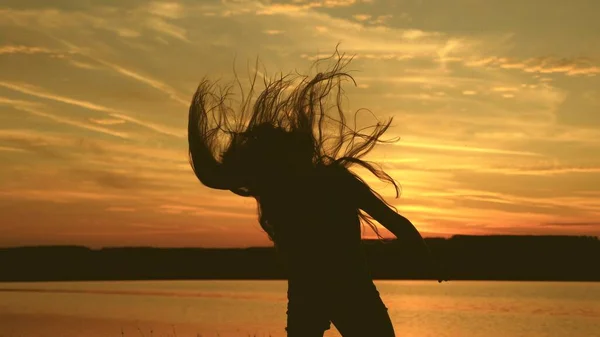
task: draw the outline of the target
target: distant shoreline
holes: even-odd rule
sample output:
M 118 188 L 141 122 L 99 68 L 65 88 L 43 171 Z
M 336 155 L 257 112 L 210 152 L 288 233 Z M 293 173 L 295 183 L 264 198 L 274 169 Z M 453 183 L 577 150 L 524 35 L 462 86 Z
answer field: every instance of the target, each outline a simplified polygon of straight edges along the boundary
M 26 247 L 0 248 L 0 282 L 105 281 L 202 280 L 285 280 L 284 268 L 273 247 L 227 248 L 178 248 L 118 247 L 95 249 L 78 246 L 32 246 Z M 598 237 L 582 236 L 470 236 L 458 235 L 450 238 L 426 238 L 428 245 L 448 271 L 450 280 L 481 281 L 581 282 L 600 282 L 600 269 L 596 265 L 600 258 L 600 241 Z M 434 280 L 437 275 L 432 275 L 426 260 L 415 254 L 399 242 L 392 240 L 384 241 L 364 240 L 364 249 L 374 280 Z
M 13 291 L 20 292 L 65 292 L 72 293 L 72 290 L 36 289 L 2 288 L 2 284 L 15 283 L 33 284 L 36 283 L 72 283 L 99 282 L 149 282 L 169 282 L 188 281 L 192 282 L 199 281 L 216 281 L 220 282 L 237 281 L 284 281 L 288 280 L 284 278 L 276 279 L 257 279 L 259 278 L 251 279 L 215 279 L 206 278 L 202 279 L 124 279 L 120 280 L 116 279 L 104 280 L 69 280 L 63 281 L 59 280 L 43 281 L 45 280 L 22 281 L 0 281 L 0 293 Z M 462 279 L 458 280 L 451 280 L 447 282 L 494 282 L 519 283 L 523 282 L 534 283 L 598 283 L 600 280 L 574 280 L 570 279 L 560 280 L 537 280 L 533 279 L 529 280 L 493 279 Z M 380 278 L 373 278 L 373 281 L 414 281 L 433 282 L 437 283 L 436 279 L 412 279 L 400 278 L 394 279 L 388 278 L 384 279 Z

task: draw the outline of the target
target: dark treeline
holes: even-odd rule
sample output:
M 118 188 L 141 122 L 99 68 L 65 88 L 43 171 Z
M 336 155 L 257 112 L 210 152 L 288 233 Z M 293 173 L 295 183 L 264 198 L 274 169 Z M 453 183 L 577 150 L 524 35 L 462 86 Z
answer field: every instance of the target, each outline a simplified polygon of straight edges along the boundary
M 273 248 L 220 249 L 196 248 L 106 248 L 95 250 L 84 247 L 70 246 L 43 246 L 33 247 L 0 248 L 0 281 L 57 281 L 80 280 L 237 279 L 279 279 L 285 277 L 283 266 L 279 262 Z M 457 280 L 542 280 L 565 281 L 600 281 L 600 240 L 596 237 L 554 236 L 466 236 L 458 235 L 448 239 L 438 238 L 426 239 L 433 252 L 447 268 L 450 279 Z M 412 253 L 408 248 L 393 240 L 385 242 L 365 241 L 364 246 L 373 277 L 377 279 L 429 279 L 434 277 L 422 258 Z

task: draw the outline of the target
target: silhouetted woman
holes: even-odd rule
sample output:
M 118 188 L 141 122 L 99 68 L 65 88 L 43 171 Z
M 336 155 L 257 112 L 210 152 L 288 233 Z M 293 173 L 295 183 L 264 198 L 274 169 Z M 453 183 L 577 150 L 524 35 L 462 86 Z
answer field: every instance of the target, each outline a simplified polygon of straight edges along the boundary
M 207 187 L 229 191 L 257 199 L 260 224 L 271 240 L 285 263 L 288 279 L 287 335 L 305 337 L 322 336 L 332 322 L 343 336 L 364 336 L 381 337 L 394 336 L 394 330 L 387 312 L 367 268 L 361 246 L 361 218 L 379 234 L 371 219 L 375 219 L 399 238 L 413 240 L 428 254 L 428 250 L 419 233 L 409 220 L 400 215 L 363 181 L 347 168 L 353 164 L 364 167 L 381 179 L 393 183 L 398 197 L 398 187 L 389 175 L 361 158 L 371 150 L 392 122 L 377 123 L 369 134 L 349 128 L 340 106 L 342 96 L 341 79 L 352 77 L 341 70 L 349 61 L 336 51 L 334 66 L 312 78 L 287 76 L 265 83 L 266 87 L 250 106 L 256 73 L 249 94 L 236 112 L 227 105 L 228 89 L 219 89 L 205 80 L 199 85 L 190 107 L 188 133 L 190 160 L 197 178 Z M 326 101 L 333 95 L 336 104 L 334 109 L 328 109 Z M 333 117 L 327 114 L 332 110 L 336 111 Z M 301 83 L 292 85 L 299 78 Z

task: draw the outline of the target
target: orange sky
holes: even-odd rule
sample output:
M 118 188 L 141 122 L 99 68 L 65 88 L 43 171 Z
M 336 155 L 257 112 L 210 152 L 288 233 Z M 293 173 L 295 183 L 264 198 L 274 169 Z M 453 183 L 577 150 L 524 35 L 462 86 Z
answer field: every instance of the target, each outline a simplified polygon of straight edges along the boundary
M 380 117 L 396 117 L 388 136 L 401 136 L 399 143 L 378 147 L 368 159 L 378 161 L 403 186 L 402 198 L 394 200 L 390 188 L 367 175 L 362 175 L 427 235 L 476 234 L 569 234 L 600 235 L 600 42 L 599 1 L 548 1 L 541 3 L 484 0 L 434 1 L 337 0 L 317 1 L 205 1 L 153 2 L 132 0 L 75 2 L 69 1 L 4 0 L 0 10 L 0 246 L 39 244 L 190 246 L 248 246 L 268 243 L 256 220 L 255 201 L 224 192 L 208 190 L 198 183 L 187 162 L 186 124 L 188 102 L 202 76 L 231 81 L 233 64 L 244 77 L 258 55 L 269 75 L 279 72 L 308 71 L 314 57 L 331 54 L 339 41 L 341 51 L 357 56 L 349 68 L 359 86 L 345 85 L 349 112 L 365 106 Z

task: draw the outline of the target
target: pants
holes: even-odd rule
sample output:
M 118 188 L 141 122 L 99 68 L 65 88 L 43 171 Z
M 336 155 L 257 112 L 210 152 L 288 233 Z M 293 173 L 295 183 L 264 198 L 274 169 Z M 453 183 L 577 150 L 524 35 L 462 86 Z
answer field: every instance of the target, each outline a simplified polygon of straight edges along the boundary
M 345 296 L 327 296 L 319 299 L 309 296 L 289 299 L 287 315 L 287 337 L 322 337 L 325 331 L 330 329 L 330 323 L 334 324 L 343 337 L 396 337 L 387 309 L 376 291 L 368 295 L 349 294 Z

